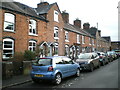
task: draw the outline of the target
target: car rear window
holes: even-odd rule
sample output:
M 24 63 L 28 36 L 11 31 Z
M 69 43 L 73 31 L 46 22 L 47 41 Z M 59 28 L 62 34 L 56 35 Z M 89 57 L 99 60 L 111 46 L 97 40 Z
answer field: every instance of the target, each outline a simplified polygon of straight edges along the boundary
M 52 59 L 48 58 L 43 58 L 39 59 L 36 63 L 33 64 L 35 65 L 44 66 L 48 65 L 52 65 Z
M 81 54 L 77 57 L 80 59 L 91 59 L 91 55 L 89 54 Z

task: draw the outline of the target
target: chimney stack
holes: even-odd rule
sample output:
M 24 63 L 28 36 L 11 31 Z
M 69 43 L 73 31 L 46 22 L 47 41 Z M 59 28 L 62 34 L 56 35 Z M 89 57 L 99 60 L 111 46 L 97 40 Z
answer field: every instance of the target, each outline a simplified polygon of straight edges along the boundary
M 65 11 L 63 11 L 62 14 L 63 21 L 66 23 L 69 23 L 69 13 L 68 13 Z
M 83 29 L 89 29 L 90 28 L 90 24 L 88 23 L 84 23 L 83 25 Z
M 41 2 L 37 4 L 37 8 L 42 7 L 50 4 L 47 2 Z
M 74 25 L 80 28 L 81 28 L 81 20 L 77 19 L 75 20 L 74 21 Z

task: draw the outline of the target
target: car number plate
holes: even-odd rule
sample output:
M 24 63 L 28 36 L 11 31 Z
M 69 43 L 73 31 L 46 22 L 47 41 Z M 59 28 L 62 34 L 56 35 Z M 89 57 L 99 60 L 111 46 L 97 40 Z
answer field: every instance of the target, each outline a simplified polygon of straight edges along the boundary
M 34 76 L 36 77 L 43 77 L 43 75 L 38 74 L 36 75 Z

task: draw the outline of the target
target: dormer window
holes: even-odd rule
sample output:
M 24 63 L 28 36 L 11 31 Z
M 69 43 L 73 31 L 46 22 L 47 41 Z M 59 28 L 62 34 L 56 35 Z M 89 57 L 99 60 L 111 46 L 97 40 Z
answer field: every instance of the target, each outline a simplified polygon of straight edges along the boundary
M 14 32 L 15 22 L 15 16 L 13 14 L 9 13 L 5 13 L 4 20 L 4 31 Z
M 37 34 L 36 27 L 36 21 L 32 19 L 30 19 L 29 24 L 29 35 L 36 35 Z
M 55 10 L 54 13 L 54 21 L 59 22 L 58 17 L 59 14 L 58 11 Z

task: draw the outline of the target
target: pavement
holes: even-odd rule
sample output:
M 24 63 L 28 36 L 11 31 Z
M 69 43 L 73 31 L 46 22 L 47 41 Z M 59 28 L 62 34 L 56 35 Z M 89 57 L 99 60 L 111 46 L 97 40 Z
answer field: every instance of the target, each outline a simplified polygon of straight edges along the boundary
M 32 80 L 30 76 L 31 75 L 16 75 L 18 76 L 14 76 L 11 78 L 2 80 L 2 90 L 4 88 L 8 88 L 9 87 L 18 85 L 23 84 L 29 82 L 33 81 Z

